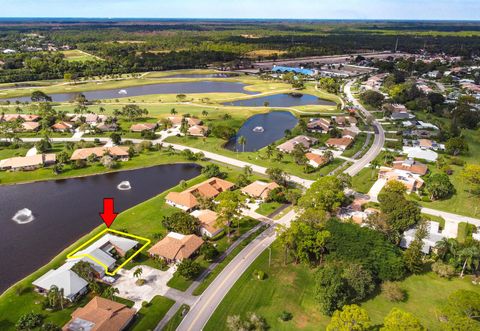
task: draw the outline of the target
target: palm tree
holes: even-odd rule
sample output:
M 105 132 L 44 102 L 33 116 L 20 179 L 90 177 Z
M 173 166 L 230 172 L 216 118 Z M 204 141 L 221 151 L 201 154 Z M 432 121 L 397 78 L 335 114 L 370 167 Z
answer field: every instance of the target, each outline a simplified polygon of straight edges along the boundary
M 466 269 L 473 269 L 474 266 L 477 265 L 480 258 L 480 249 L 476 246 L 472 245 L 462 249 L 459 253 L 459 258 L 464 261 L 462 269 L 460 276 L 462 278 Z
M 92 292 L 96 294 L 99 294 L 101 289 L 99 284 L 94 280 L 93 280 L 89 282 L 89 287 Z
M 251 166 L 247 165 L 243 168 L 244 175 L 245 174 L 247 177 L 252 175 L 253 174 L 253 170 Z
M 275 149 L 275 146 L 272 144 L 271 144 L 267 146 L 266 153 L 268 158 L 271 158 Z
M 442 238 L 442 240 L 438 241 L 435 246 L 435 249 L 439 258 L 442 260 L 444 260 L 447 255 L 449 254 L 450 250 L 450 243 L 448 238 Z
M 323 154 L 324 158 L 328 161 L 326 162 L 329 162 L 333 160 L 333 152 L 329 150 L 328 150 Z
M 204 110 L 203 109 L 202 114 L 205 118 L 206 117 L 208 116 L 208 111 Z
M 134 271 L 133 276 L 136 278 L 140 278 L 143 273 L 143 269 L 142 268 L 138 268 Z
M 176 115 L 177 113 L 176 109 L 174 108 L 172 108 L 170 112 L 172 116 L 173 115 Z
M 371 175 L 371 177 L 372 179 L 375 172 L 376 169 L 380 167 L 380 162 L 377 160 L 375 159 L 370 162 L 370 167 L 372 170 Z
M 280 162 L 284 159 L 284 154 L 282 152 L 278 151 L 275 156 L 275 161 Z
M 237 139 L 237 143 L 243 146 L 242 147 L 243 152 L 245 152 L 245 146 L 247 141 L 245 136 L 241 136 Z
M 57 286 L 56 285 L 52 285 L 49 290 L 47 294 L 47 298 L 50 306 L 51 308 L 55 308 L 57 306 L 59 293 L 60 292 Z
M 115 294 L 119 294 L 119 292 L 118 288 L 114 288 L 113 286 L 110 286 L 106 288 L 102 294 L 102 296 L 107 298 L 113 301 Z

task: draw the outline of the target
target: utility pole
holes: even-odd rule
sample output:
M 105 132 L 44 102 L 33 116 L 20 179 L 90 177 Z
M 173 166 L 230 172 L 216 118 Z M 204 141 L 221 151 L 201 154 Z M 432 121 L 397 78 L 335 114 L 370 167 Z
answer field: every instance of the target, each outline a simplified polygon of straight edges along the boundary
M 269 251 L 269 263 L 268 266 L 270 270 L 271 262 L 271 246 L 268 247 Z

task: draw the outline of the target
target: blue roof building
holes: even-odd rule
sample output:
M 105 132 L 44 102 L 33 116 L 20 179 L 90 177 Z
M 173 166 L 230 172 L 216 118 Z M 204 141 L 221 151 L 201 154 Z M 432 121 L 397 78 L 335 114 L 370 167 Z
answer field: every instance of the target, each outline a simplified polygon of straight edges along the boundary
M 272 68 L 272 72 L 274 72 L 287 73 L 292 72 L 296 74 L 299 74 L 311 76 L 315 75 L 316 73 L 315 71 L 310 69 L 299 68 L 280 66 L 275 66 Z

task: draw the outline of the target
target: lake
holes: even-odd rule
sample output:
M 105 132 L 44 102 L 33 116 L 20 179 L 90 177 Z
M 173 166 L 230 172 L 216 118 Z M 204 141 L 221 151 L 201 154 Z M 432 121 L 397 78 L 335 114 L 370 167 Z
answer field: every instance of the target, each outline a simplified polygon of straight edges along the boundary
M 199 176 L 202 167 L 194 164 L 174 164 L 170 165 L 162 165 L 144 169 L 132 170 L 87 177 L 7 186 L 0 186 L 0 199 L 1 203 L 0 214 L 0 293 L 10 286 L 49 262 L 52 258 L 81 237 L 103 223 L 98 213 L 103 209 L 103 197 L 115 197 L 115 212 L 121 212 L 159 194 L 183 181 Z M 23 207 L 31 210 L 35 218 L 30 224 L 18 224 L 11 219 Z M 116 188 L 119 183 L 128 180 L 133 188 L 128 191 L 121 191 Z
M 250 92 L 244 89 L 248 85 L 238 82 L 208 81 L 198 81 L 195 82 L 163 83 L 113 89 L 89 91 L 82 92 L 88 100 L 126 98 L 146 95 L 161 94 L 215 93 L 242 93 L 250 95 L 256 94 L 256 92 Z M 63 102 L 73 100 L 80 92 L 69 93 L 49 94 L 54 102 Z M 30 96 L 20 97 L 4 99 L 0 99 L 0 101 L 9 101 L 13 102 L 18 101 L 22 102 L 31 101 Z M 119 94 L 119 90 L 125 90 L 128 94 Z
M 238 137 L 242 136 L 246 137 L 245 152 L 256 151 L 284 137 L 285 135 L 285 130 L 291 130 L 297 125 L 298 119 L 289 112 L 281 111 L 275 111 L 268 113 L 255 115 L 249 118 L 242 126 L 235 137 L 230 140 L 224 147 L 233 151 L 243 151 L 243 146 L 237 143 Z M 257 127 L 263 127 L 264 132 L 254 132 L 253 129 Z
M 269 107 L 292 107 L 308 105 L 318 105 L 335 106 L 336 103 L 325 99 L 321 99 L 316 96 L 308 94 L 303 94 L 300 96 L 294 96 L 290 94 L 279 94 L 275 95 L 272 95 L 249 99 L 225 103 L 224 105 L 231 106 L 263 107 L 265 105 L 265 101 L 269 103 Z

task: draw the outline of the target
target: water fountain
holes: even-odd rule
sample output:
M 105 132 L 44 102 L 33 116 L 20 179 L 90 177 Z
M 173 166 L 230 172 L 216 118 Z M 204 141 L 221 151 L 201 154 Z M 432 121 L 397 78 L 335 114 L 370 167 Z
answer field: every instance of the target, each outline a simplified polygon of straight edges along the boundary
M 122 181 L 117 187 L 117 189 L 122 191 L 131 190 L 131 185 L 129 181 Z
M 119 91 L 118 94 L 125 95 L 129 94 L 128 93 L 125 89 L 123 89 Z
M 253 129 L 252 131 L 256 133 L 262 133 L 266 130 L 261 126 L 258 126 L 254 128 Z
M 12 217 L 12 220 L 16 222 L 18 224 L 27 224 L 31 222 L 35 219 L 31 210 L 27 208 L 24 208 L 20 210 Z

